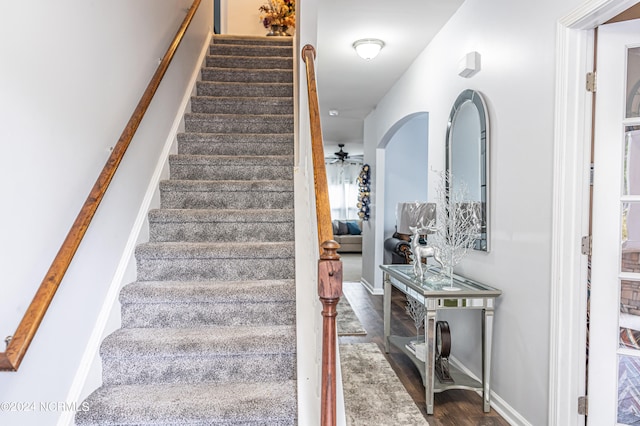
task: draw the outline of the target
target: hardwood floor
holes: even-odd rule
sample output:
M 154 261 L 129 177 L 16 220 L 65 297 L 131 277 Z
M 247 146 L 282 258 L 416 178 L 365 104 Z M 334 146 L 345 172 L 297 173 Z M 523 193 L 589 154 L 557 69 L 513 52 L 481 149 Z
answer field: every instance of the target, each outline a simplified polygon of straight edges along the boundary
M 400 351 L 392 346 L 390 354 L 385 354 L 391 366 L 431 426 L 505 426 L 510 425 L 492 409 L 490 413 L 483 413 L 482 408 L 482 398 L 473 391 L 453 390 L 435 394 L 434 399 L 434 415 L 426 415 L 424 388 L 418 371 L 410 360 Z M 367 336 L 339 336 L 339 342 L 345 344 L 352 343 L 373 342 L 378 344 L 384 354 L 382 306 L 382 296 L 371 295 L 360 283 L 350 282 L 344 282 L 343 291 L 367 332 Z M 392 297 L 392 328 L 391 333 L 409 336 L 415 334 L 415 328 L 412 320 L 405 312 L 405 296 L 395 288 Z

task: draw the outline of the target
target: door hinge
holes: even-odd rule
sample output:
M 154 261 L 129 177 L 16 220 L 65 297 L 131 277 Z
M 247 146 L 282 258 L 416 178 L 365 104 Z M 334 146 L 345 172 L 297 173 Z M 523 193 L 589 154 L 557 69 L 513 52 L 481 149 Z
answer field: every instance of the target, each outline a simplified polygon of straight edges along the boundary
M 584 255 L 591 256 L 592 250 L 592 236 L 590 235 L 588 236 L 583 236 L 581 242 L 581 253 Z
M 595 71 L 587 73 L 586 78 L 586 90 L 589 92 L 595 93 L 596 91 L 596 80 L 597 76 Z
M 588 397 L 586 396 L 580 396 L 578 399 L 578 414 L 581 415 L 585 415 L 585 417 L 588 413 Z

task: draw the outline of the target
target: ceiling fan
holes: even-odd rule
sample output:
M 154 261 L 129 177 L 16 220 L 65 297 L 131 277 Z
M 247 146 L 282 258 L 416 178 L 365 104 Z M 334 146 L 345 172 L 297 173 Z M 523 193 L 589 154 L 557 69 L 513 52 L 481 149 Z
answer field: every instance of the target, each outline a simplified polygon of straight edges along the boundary
M 363 160 L 363 155 L 351 155 L 347 152 L 343 150 L 345 144 L 338 144 L 339 149 L 340 150 L 334 153 L 335 158 L 326 157 L 327 164 L 333 164 L 337 163 L 344 164 L 348 158 L 350 164 L 351 163 L 360 164 Z
M 339 162 L 338 161 L 344 162 L 349 156 L 348 152 L 343 151 L 343 149 L 345 145 L 343 144 L 339 144 L 338 147 L 339 147 L 339 151 L 334 153 L 334 154 L 337 158 L 331 163 Z

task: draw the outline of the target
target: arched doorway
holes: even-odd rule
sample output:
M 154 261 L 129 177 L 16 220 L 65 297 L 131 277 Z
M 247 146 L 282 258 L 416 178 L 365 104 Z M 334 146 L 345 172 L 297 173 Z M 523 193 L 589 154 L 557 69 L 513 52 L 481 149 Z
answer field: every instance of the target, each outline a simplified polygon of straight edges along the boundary
M 387 235 L 391 235 L 395 226 L 395 208 L 398 201 L 393 194 L 387 199 L 388 194 L 399 190 L 399 186 L 404 186 L 406 191 L 402 197 L 412 201 L 427 198 L 427 176 L 429 172 L 428 155 L 429 114 L 423 110 L 407 115 L 392 125 L 370 155 L 374 155 L 376 160 L 370 160 L 374 164 L 372 189 L 374 195 L 372 209 L 374 219 L 368 232 L 363 234 L 362 282 L 372 294 L 382 294 L 382 274 L 378 266 L 384 263 L 384 242 Z M 422 192 L 410 193 L 411 188 Z M 391 158 L 388 165 L 386 159 L 387 155 Z M 400 167 L 396 167 L 396 163 L 400 163 Z M 391 172 L 386 170 L 389 165 Z M 365 161 L 367 150 L 365 146 Z M 387 181 L 390 182 L 387 189 Z

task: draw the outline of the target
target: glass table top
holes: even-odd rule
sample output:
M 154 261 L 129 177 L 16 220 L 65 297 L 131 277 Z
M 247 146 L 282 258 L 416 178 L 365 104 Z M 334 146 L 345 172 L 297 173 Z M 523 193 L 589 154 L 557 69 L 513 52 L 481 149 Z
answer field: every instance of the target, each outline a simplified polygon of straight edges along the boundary
M 414 274 L 412 265 L 393 264 L 395 265 L 381 265 L 379 267 L 391 277 L 396 279 L 401 283 L 406 285 L 423 296 L 432 297 L 460 298 L 463 297 L 496 297 L 500 295 L 502 291 L 495 288 L 466 278 L 453 273 L 453 280 L 432 282 L 439 274 L 439 268 L 429 266 L 423 280 L 418 279 Z

